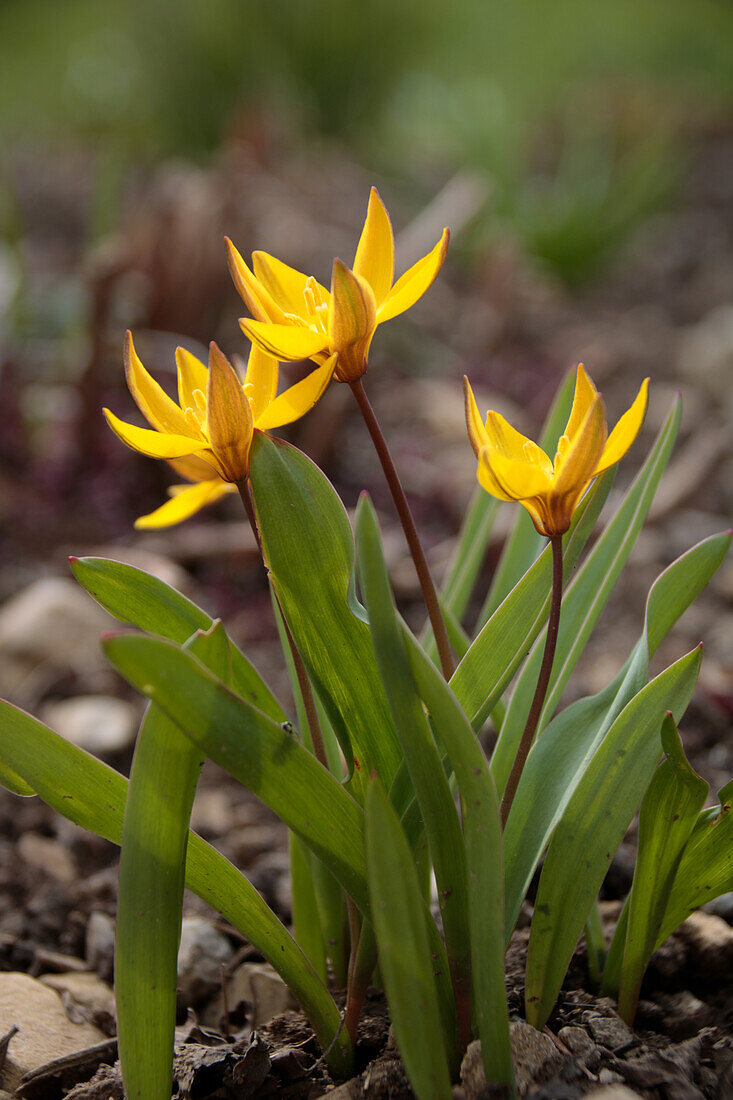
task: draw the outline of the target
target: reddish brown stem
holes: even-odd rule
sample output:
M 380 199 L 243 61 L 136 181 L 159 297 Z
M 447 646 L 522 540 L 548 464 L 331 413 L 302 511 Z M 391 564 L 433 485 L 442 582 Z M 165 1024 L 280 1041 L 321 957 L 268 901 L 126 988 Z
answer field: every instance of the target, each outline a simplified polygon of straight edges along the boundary
M 550 537 L 553 565 L 552 597 L 543 658 L 537 684 L 525 727 L 501 802 L 500 812 L 502 827 L 506 824 L 526 760 L 533 742 L 549 684 L 554 658 L 557 640 L 562 599 L 563 573 L 562 548 L 562 534 Z
M 288 643 L 303 703 L 315 756 L 324 767 L 328 768 L 328 761 L 314 697 L 306 670 L 289 627 L 277 594 L 274 593 Z M 251 488 L 247 479 L 237 483 L 237 488 L 244 507 L 264 565 L 264 558 L 261 538 L 256 518 Z
M 349 383 L 376 450 L 396 508 L 417 573 L 434 636 L 444 677 L 449 680 L 455 669 L 453 657 L 436 590 L 409 505 L 385 439 L 363 385 L 359 378 Z

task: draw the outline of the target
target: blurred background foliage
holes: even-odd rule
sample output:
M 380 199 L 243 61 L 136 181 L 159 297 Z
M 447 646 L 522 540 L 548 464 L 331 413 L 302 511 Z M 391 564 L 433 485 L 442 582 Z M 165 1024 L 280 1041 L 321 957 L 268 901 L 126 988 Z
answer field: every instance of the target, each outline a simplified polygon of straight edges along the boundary
M 375 0 L 360 4 L 336 0 L 137 0 L 4 0 L 0 10 L 0 140 L 74 144 L 95 150 L 91 238 L 114 226 L 116 196 L 128 166 L 179 155 L 203 161 L 233 135 L 256 135 L 265 118 L 291 149 L 335 140 L 358 161 L 403 180 L 425 180 L 425 198 L 437 179 L 460 168 L 484 175 L 488 195 L 461 244 L 466 249 L 481 247 L 499 231 L 512 234 L 526 251 L 571 283 L 585 279 L 642 218 L 672 196 L 688 128 L 701 116 L 726 110 L 733 96 L 733 6 L 725 0 L 558 0 L 550 5 L 543 0 Z M 13 209 L 6 192 L 0 207 L 0 229 L 12 237 Z

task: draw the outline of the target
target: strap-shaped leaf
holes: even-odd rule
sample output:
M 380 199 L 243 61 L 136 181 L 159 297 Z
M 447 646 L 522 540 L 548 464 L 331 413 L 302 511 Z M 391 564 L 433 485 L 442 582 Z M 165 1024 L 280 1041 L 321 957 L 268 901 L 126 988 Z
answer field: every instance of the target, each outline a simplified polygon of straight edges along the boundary
M 479 729 L 501 696 L 541 629 L 549 613 L 552 566 L 551 550 L 548 546 L 487 622 L 459 664 L 450 682 L 453 690 L 475 729 Z M 570 529 L 563 539 L 564 575 L 569 576 L 596 522 L 612 484 L 614 473 L 612 468 L 596 480 L 577 509 Z
M 487 1081 L 513 1086 L 513 1075 L 504 974 L 502 841 L 497 794 L 486 759 L 469 721 L 448 684 L 405 626 L 403 634 L 412 673 L 440 740 L 447 750 L 460 792 L 468 878 L 467 888 L 471 951 L 473 998 Z
M 119 1051 L 126 1091 L 131 1096 L 144 1096 L 154 1100 L 169 1100 L 171 1089 L 176 1004 L 177 962 L 185 872 L 185 860 L 191 809 L 204 757 L 171 720 L 152 704 L 146 710 L 136 745 L 125 807 L 120 863 L 115 964 Z M 205 634 L 197 633 L 185 645 L 223 679 L 230 674 L 229 644 L 220 623 Z
M 145 571 L 117 561 L 94 557 L 70 558 L 71 569 L 76 579 L 103 608 L 120 621 L 150 633 L 182 644 L 197 630 L 208 631 L 214 622 L 202 609 L 160 579 Z M 234 644 L 230 642 L 232 665 L 232 690 L 279 722 L 286 721 L 286 715 L 269 688 L 245 656 Z
M 540 732 L 552 715 L 574 668 L 626 562 L 647 515 L 660 480 L 669 460 L 677 434 L 682 406 L 677 399 L 642 467 L 586 559 L 564 593 L 557 644 L 550 683 L 538 727 Z M 515 685 L 492 759 L 492 772 L 498 789 L 502 791 L 511 768 L 526 722 L 539 673 L 544 647 L 544 631 L 536 641 Z
M 544 731 L 530 752 L 504 833 L 504 846 L 506 865 L 506 928 L 508 937 L 514 927 L 521 904 L 545 846 L 569 799 L 597 747 L 619 713 L 647 681 L 649 660 L 675 622 L 709 581 L 725 557 L 730 545 L 730 534 L 710 536 L 677 559 L 654 582 L 648 596 L 643 631 L 627 662 L 611 684 L 596 695 L 578 700 L 557 715 Z
M 192 655 L 169 641 L 130 634 L 108 637 L 104 642 L 105 653 L 127 680 L 162 709 L 202 751 L 266 803 L 328 866 L 361 909 L 368 905 L 363 850 L 363 811 L 336 779 L 284 727 L 231 692 Z
M 196 834 L 190 832 L 186 860 L 186 886 L 229 920 L 263 955 L 281 975 L 308 1015 L 324 1051 L 330 1048 L 329 1063 L 337 1073 L 347 1075 L 351 1062 L 350 1046 L 335 1003 L 302 951 L 253 886 L 231 863 Z M 105 764 L 70 743 L 26 713 L 0 699 L 0 756 L 51 808 L 78 825 L 114 843 L 121 844 L 127 780 Z
M 505 543 L 485 601 L 478 618 L 479 627 L 483 626 L 533 563 L 543 547 L 545 540 L 538 533 L 525 509 L 517 507 L 512 529 Z M 546 419 L 540 439 L 540 445 L 550 457 L 554 456 L 559 438 L 567 423 L 572 407 L 576 375 L 576 371 L 569 371 L 558 389 Z
M 684 851 L 677 870 L 657 941 L 655 947 L 659 946 L 696 908 L 733 889 L 733 781 L 720 791 L 720 805 L 701 814 Z
M 456 1060 L 452 1035 L 446 1034 L 440 1012 L 426 922 L 431 919 L 424 906 L 411 850 L 395 812 L 378 778 L 374 777 L 368 783 L 366 801 L 366 845 L 370 895 L 372 900 L 380 969 L 386 992 L 395 1036 L 410 1083 L 420 1100 L 450 1100 L 452 1094 L 448 1058 L 455 1066 Z
M 682 743 L 671 715 L 667 715 L 662 726 L 662 745 L 666 756 L 653 777 L 640 808 L 637 857 L 629 902 L 628 921 L 619 995 L 619 1014 L 630 1025 L 635 1015 L 643 974 L 653 953 L 680 859 L 708 793 L 708 784 L 695 773 L 686 759 Z
M 543 1027 L 551 1011 L 574 949 L 613 856 L 639 806 L 661 755 L 660 729 L 667 710 L 678 720 L 690 700 L 699 670 L 701 655 L 699 647 L 675 663 L 644 687 L 623 710 L 602 741 L 574 791 L 550 841 L 536 899 L 527 960 L 526 989 L 527 1020 L 536 1027 Z
M 368 497 L 362 493 L 357 510 L 356 530 L 360 586 L 368 613 L 376 658 L 424 824 L 435 875 L 449 963 L 459 1016 L 470 1034 L 470 939 L 469 935 L 465 852 L 462 833 L 452 794 L 410 670 L 399 625 L 386 565 L 384 560 L 376 515 Z
M 368 628 L 352 591 L 354 551 L 352 533 L 343 505 L 326 477 L 306 456 L 290 445 L 257 432 L 252 450 L 250 472 L 264 553 L 272 581 L 314 688 L 326 709 L 343 750 L 350 773 L 353 767 L 363 776 L 374 768 L 388 785 L 402 756 L 377 668 Z

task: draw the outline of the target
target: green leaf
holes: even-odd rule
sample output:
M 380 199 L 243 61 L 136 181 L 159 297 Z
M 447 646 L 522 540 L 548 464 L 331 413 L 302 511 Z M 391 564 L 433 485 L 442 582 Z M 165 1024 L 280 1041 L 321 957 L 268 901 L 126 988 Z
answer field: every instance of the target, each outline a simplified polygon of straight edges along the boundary
M 516 512 L 513 528 L 504 546 L 485 602 L 478 617 L 478 627 L 483 626 L 530 567 L 540 552 L 545 541 L 538 533 L 526 509 L 519 507 Z M 576 371 L 569 371 L 558 390 L 546 420 L 539 442 L 547 454 L 554 456 L 559 438 L 567 424 L 572 406 L 576 375 Z
M 720 805 L 702 813 L 685 848 L 677 870 L 657 941 L 655 946 L 659 947 L 670 934 L 698 907 L 733 889 L 733 814 L 730 809 L 733 798 L 733 783 L 729 783 L 720 793 Z
M 315 859 L 292 831 L 289 835 L 290 879 L 292 902 L 292 920 L 295 939 L 325 984 L 328 980 L 328 971 L 324 936 L 322 930 L 311 868 L 311 858 Z
M 256 433 L 252 451 L 250 473 L 267 567 L 285 615 L 316 692 L 326 708 L 351 772 L 356 758 L 362 777 L 376 769 L 388 786 L 402 756 L 377 668 L 368 627 L 353 593 L 353 537 L 343 505 L 323 473 L 301 452 L 284 442 Z
M 152 634 L 183 644 L 196 630 L 208 631 L 214 621 L 198 606 L 161 580 L 151 574 L 126 564 L 102 558 L 70 558 L 71 569 L 76 579 L 103 608 L 120 621 Z M 232 665 L 232 690 L 279 722 L 285 721 L 286 715 L 271 691 L 241 651 L 230 641 Z
M 475 729 L 479 729 L 501 696 L 545 622 L 549 611 L 552 568 L 551 550 L 548 546 L 487 622 L 459 664 L 451 680 L 451 686 Z M 610 469 L 593 484 L 576 511 L 572 526 L 563 539 L 564 575 L 569 576 L 582 549 L 593 528 L 611 487 L 614 471 Z
M 556 650 L 549 687 L 538 725 L 540 732 L 553 713 L 572 672 L 627 560 L 647 515 L 660 480 L 668 462 L 678 430 L 681 406 L 677 399 L 644 464 L 585 561 L 564 593 Z M 499 791 L 503 790 L 518 748 L 536 686 L 543 655 L 545 631 L 537 640 L 517 680 L 492 759 L 492 772 Z
M 667 714 L 662 727 L 662 744 L 666 757 L 655 773 L 642 802 L 639 816 L 638 851 L 629 903 L 628 921 L 619 995 L 619 1014 L 630 1026 L 635 1016 L 643 974 L 653 953 L 680 859 L 708 793 L 708 784 L 695 773 L 687 761 L 672 716 Z
M 502 839 L 497 794 L 486 759 L 469 721 L 448 684 L 408 630 L 404 628 L 403 634 L 414 679 L 439 737 L 450 759 L 460 793 L 468 879 L 468 898 L 474 1007 L 487 1081 L 513 1086 L 513 1076 L 504 973 Z
M 273 965 L 299 1001 L 312 1024 L 323 1050 L 330 1050 L 327 1061 L 337 1075 L 347 1076 L 351 1065 L 350 1045 L 335 1003 L 299 947 L 253 886 L 231 863 L 193 832 L 189 834 L 186 862 L 186 886 L 224 916 Z M 49 806 L 74 823 L 114 843 L 121 844 L 127 782 L 123 776 L 64 739 L 26 713 L 0 699 L 0 756 Z
M 35 791 L 16 773 L 2 761 L 0 761 L 0 785 L 12 793 L 24 797 L 28 797 L 34 795 Z
M 115 968 L 120 1061 L 127 1095 L 166 1100 L 170 1097 L 176 1006 L 177 962 L 185 872 L 185 860 L 191 808 L 204 757 L 166 716 L 152 704 L 147 710 L 139 733 L 127 792 L 120 863 Z M 191 652 L 222 677 L 228 676 L 231 664 L 228 641 L 220 624 L 205 634 L 198 633 L 186 643 Z
M 376 515 L 367 494 L 361 494 L 357 510 L 356 530 L 360 585 L 368 613 L 376 658 L 424 824 L 435 875 L 449 963 L 459 1015 L 470 1032 L 470 945 L 466 888 L 466 864 L 462 833 L 452 794 L 408 664 L 381 544 Z
M 366 880 L 363 851 L 363 814 L 361 808 L 335 778 L 284 727 L 230 691 L 193 656 L 168 641 L 130 634 L 108 637 L 103 644 L 108 657 L 130 683 L 159 706 L 202 751 L 259 797 L 323 860 L 361 909 L 367 905 Z
M 697 648 L 659 675 L 636 695 L 611 726 L 579 781 L 552 836 L 540 880 L 529 943 L 526 980 L 527 1021 L 541 1029 L 550 1014 L 573 951 L 612 858 L 638 808 L 661 755 L 660 731 L 665 712 L 670 710 L 678 721 L 690 700 L 699 670 L 701 654 Z
M 627 662 L 611 684 L 596 695 L 578 700 L 564 710 L 547 726 L 529 754 L 504 834 L 504 847 L 506 866 L 506 932 L 509 936 L 514 926 L 521 904 L 545 846 L 570 797 L 596 749 L 619 713 L 647 681 L 649 660 L 665 635 L 710 579 L 726 555 L 731 539 L 727 533 L 705 539 L 671 564 L 655 581 L 648 596 L 643 631 Z
M 376 776 L 368 782 L 366 800 L 366 845 L 368 874 L 380 968 L 386 991 L 394 1033 L 410 1083 L 420 1100 L 450 1100 L 452 1094 L 449 1067 L 450 1036 L 445 1034 L 436 990 L 426 921 L 431 919 L 424 906 L 411 851 L 396 814 L 379 780 Z

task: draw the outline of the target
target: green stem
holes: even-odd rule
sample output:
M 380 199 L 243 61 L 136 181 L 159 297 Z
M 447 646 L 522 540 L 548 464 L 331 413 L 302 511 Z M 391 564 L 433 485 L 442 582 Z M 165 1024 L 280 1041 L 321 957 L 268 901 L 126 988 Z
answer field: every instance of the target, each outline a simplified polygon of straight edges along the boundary
M 589 970 L 590 975 L 597 988 L 601 983 L 602 972 L 605 961 L 606 945 L 603 924 L 597 898 L 593 904 L 585 925 L 585 937 Z
M 361 377 L 349 383 L 376 450 L 396 508 L 417 573 L 434 636 L 444 677 L 449 680 L 455 669 L 453 657 L 444 620 L 441 611 L 436 590 L 409 505 L 386 442 L 373 409 L 365 391 Z
M 276 592 L 274 592 L 292 657 L 295 672 L 307 720 L 314 753 L 319 762 L 328 770 L 328 759 L 314 697 L 305 667 L 291 632 Z M 255 512 L 251 489 L 248 481 L 244 479 L 236 484 L 264 565 L 265 563 L 261 539 Z
M 554 658 L 557 640 L 562 599 L 563 573 L 562 546 L 562 534 L 550 537 L 553 565 L 552 597 L 543 658 L 537 684 L 525 727 L 506 785 L 501 802 L 500 812 L 502 827 L 505 826 L 516 792 L 526 760 L 533 742 L 549 684 Z

